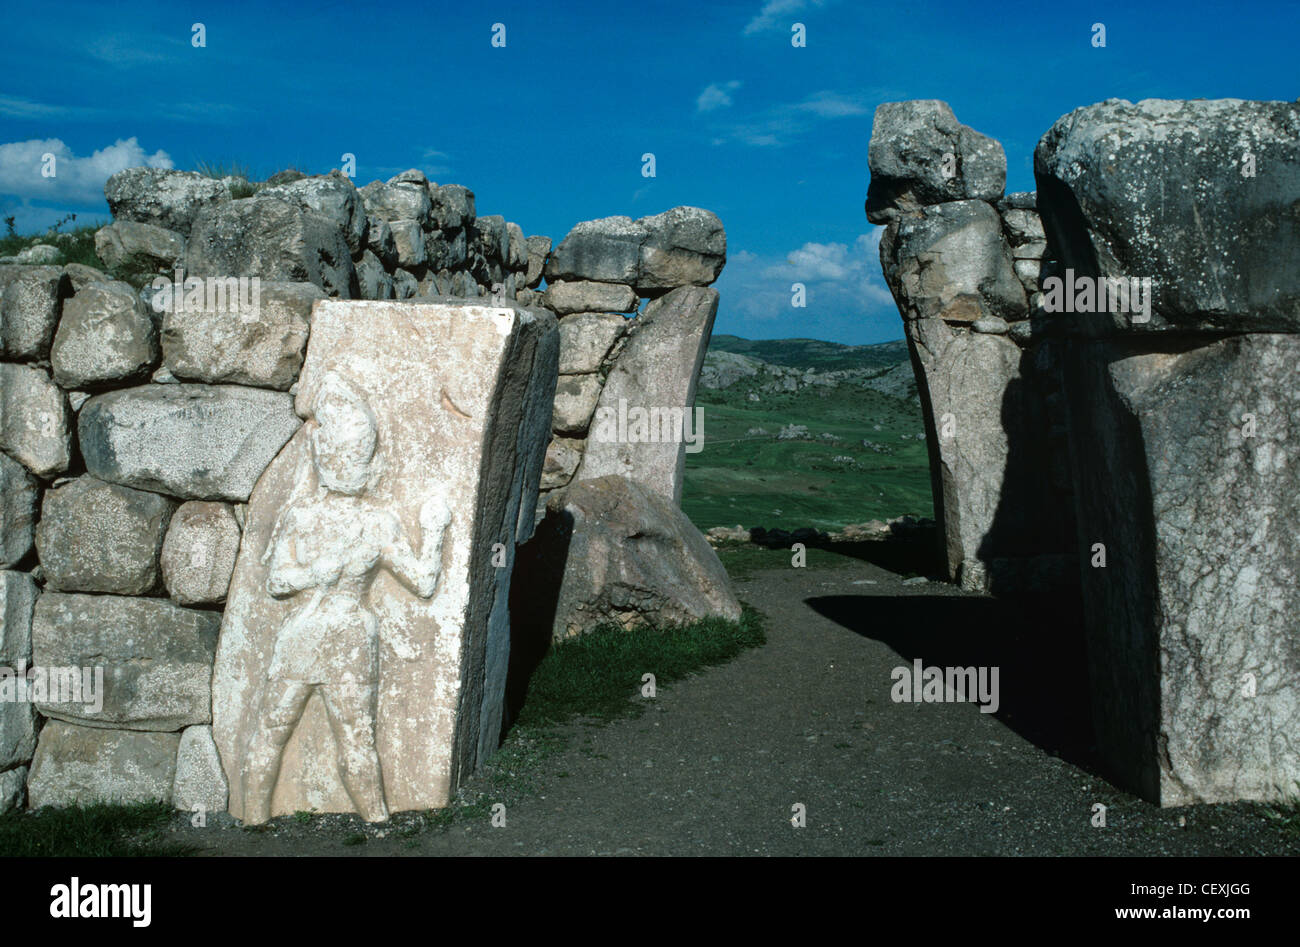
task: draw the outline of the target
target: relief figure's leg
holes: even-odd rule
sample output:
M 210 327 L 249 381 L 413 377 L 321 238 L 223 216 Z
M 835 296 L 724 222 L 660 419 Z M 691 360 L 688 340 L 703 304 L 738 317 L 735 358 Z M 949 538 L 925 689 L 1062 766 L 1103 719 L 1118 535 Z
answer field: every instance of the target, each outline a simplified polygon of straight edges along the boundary
M 249 824 L 260 824 L 269 820 L 273 794 L 278 780 L 283 750 L 301 717 L 314 685 L 307 683 L 272 678 L 267 681 L 258 715 L 256 728 L 250 736 L 245 753 L 242 778 L 244 805 L 244 821 Z
M 341 778 L 359 815 L 368 822 L 387 821 L 389 814 L 385 801 L 381 766 L 375 743 L 375 722 L 378 686 L 376 682 L 362 683 L 349 683 L 322 684 L 321 690 L 331 727 L 337 744 Z

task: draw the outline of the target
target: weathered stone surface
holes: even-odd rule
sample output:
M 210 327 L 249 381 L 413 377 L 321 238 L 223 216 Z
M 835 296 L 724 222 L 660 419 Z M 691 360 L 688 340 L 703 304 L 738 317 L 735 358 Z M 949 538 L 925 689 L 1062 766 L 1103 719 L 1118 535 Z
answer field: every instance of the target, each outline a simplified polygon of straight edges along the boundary
M 552 421 L 552 428 L 555 432 L 565 434 L 584 434 L 587 429 L 601 392 L 601 380 L 596 374 L 561 376 L 556 387 Z
M 548 446 L 542 470 L 541 489 L 548 490 L 563 486 L 570 481 L 581 459 L 584 444 L 584 440 L 564 437 L 554 437 Z
M 581 312 L 567 317 L 560 322 L 560 357 L 559 370 L 561 374 L 581 374 L 595 372 L 629 325 L 629 320 L 618 313 L 594 312 Z
M 546 306 L 558 315 L 582 312 L 634 312 L 639 302 L 636 293 L 630 286 L 617 284 L 586 281 L 557 281 L 549 284 L 544 296 Z
M 187 275 L 203 277 L 256 277 L 270 281 L 315 283 L 332 296 L 351 298 L 356 277 L 351 252 L 341 230 L 334 221 L 288 201 L 258 196 L 204 209 L 196 218 L 187 248 L 186 259 Z
M 428 266 L 432 269 L 439 270 L 459 267 L 466 263 L 468 251 L 467 235 L 464 229 L 452 231 L 435 231 L 425 236 L 424 243 Z
M 0 772 L 0 815 L 21 809 L 26 797 L 26 784 L 28 768 L 23 765 L 14 769 Z
M 192 172 L 140 167 L 123 170 L 111 176 L 105 184 L 105 196 L 115 219 L 151 224 L 186 235 L 190 233 L 192 223 L 202 208 L 231 201 L 230 190 L 222 181 Z
M 289 394 L 246 387 L 175 384 L 142 386 L 98 395 L 86 402 L 78 417 L 79 442 L 89 473 L 103 480 L 165 493 L 179 498 L 246 501 L 258 476 L 302 422 L 294 412 Z
M 377 217 L 368 217 L 367 247 L 379 260 L 385 267 L 390 268 L 396 265 L 397 255 L 396 247 L 393 237 L 391 228 L 387 221 Z
M 326 175 L 307 177 L 261 190 L 257 196 L 274 198 L 297 204 L 304 209 L 332 221 L 342 232 L 351 253 L 355 256 L 366 246 L 367 217 L 363 203 L 355 186 L 349 178 L 336 170 Z
M 38 360 L 48 357 L 50 346 L 59 317 L 61 297 L 69 294 L 72 286 L 59 268 L 50 266 L 14 266 L 0 267 L 0 351 L 5 359 L 24 360 Z
M 171 731 L 211 721 L 211 675 L 221 617 L 216 612 L 181 608 L 165 600 L 124 596 L 72 594 L 46 591 L 37 601 L 32 626 L 33 664 L 46 668 L 76 668 L 85 681 L 86 669 L 103 669 L 102 692 L 90 696 L 83 685 L 80 701 L 37 701 L 37 709 L 48 717 L 94 727 Z
M 169 305 L 164 313 L 161 340 L 164 366 L 178 379 L 218 384 L 235 384 L 287 390 L 296 378 L 302 363 L 310 328 L 311 309 L 315 301 L 326 297 L 324 291 L 312 283 L 261 282 L 256 312 L 234 312 L 205 304 L 202 308 Z
M 505 218 L 500 215 L 477 216 L 473 228 L 476 245 L 483 258 L 500 264 L 504 263 L 508 249 L 509 236 Z
M 411 273 L 404 269 L 399 268 L 394 271 L 393 276 L 394 298 L 398 300 L 407 300 L 417 295 L 419 284 L 415 276 Z
M 527 250 L 528 256 L 525 281 L 526 288 L 535 288 L 540 285 L 545 265 L 549 256 L 552 244 L 551 238 L 539 235 L 532 235 L 527 237 Z
M 589 281 L 629 284 L 643 295 L 657 295 L 670 288 L 685 285 L 706 285 L 714 281 L 725 263 L 725 232 L 719 219 L 709 211 L 691 207 L 676 207 L 664 213 L 633 220 L 623 215 L 578 223 L 552 253 L 544 269 L 548 285 L 560 281 Z
M 158 589 L 160 579 L 159 555 L 176 503 L 160 495 L 105 482 L 90 476 L 83 476 L 45 492 L 41 519 L 36 529 L 35 542 L 49 590 L 142 595 Z
M 601 391 L 584 458 L 575 479 L 588 480 L 615 474 L 624 476 L 680 504 L 685 458 L 684 428 L 689 424 L 698 438 L 704 434 L 693 427 L 695 391 L 718 305 L 718 292 L 707 288 L 692 286 L 678 288 L 648 304 L 644 313 L 633 320 L 628 338 Z M 676 412 L 683 427 L 652 425 L 654 440 L 635 440 L 622 436 L 620 417 L 630 417 L 631 409 L 653 409 L 670 418 Z M 678 438 L 665 440 L 664 433 Z
M 72 449 L 70 425 L 71 419 L 67 398 L 43 369 L 22 365 L 0 363 L 0 449 L 38 476 L 47 477 L 67 469 Z
M 1300 753 L 1293 736 L 1300 725 L 1300 642 L 1295 633 L 1295 616 L 1300 608 L 1300 571 L 1294 538 L 1300 526 L 1300 440 L 1294 435 L 1300 400 L 1294 377 L 1300 346 L 1297 336 L 1264 334 L 1231 338 L 1170 353 L 1151 352 L 1149 346 L 1096 342 L 1075 347 L 1069 394 L 1089 664 L 1098 745 L 1119 780 L 1162 805 L 1288 797 L 1300 778 Z M 1106 568 L 1089 568 L 1097 542 L 1105 545 Z
M 5 258 L 6 262 L 21 265 L 57 265 L 62 261 L 63 253 L 58 247 L 48 244 L 38 243 L 29 246 L 22 250 L 12 257 Z
M 413 269 L 424 264 L 427 258 L 424 235 L 419 222 L 412 219 L 398 219 L 390 222 L 396 253 L 397 264 L 403 268 Z
M 1300 331 L 1300 222 L 1294 210 L 1300 197 L 1300 102 L 1263 102 L 1232 99 L 1183 101 L 1151 99 L 1136 103 L 1113 99 L 1074 111 L 1058 120 L 1039 142 L 1033 159 L 1044 226 L 1060 262 L 1082 276 L 1152 278 L 1154 291 L 1150 322 L 1135 326 L 1123 312 L 1069 316 L 1088 332 L 1183 330 Z
M 8 569 L 19 563 L 32 548 L 39 495 L 38 484 L 22 465 L 0 453 L 0 569 Z
M 362 188 L 358 192 L 363 201 L 365 212 L 368 216 L 375 217 L 390 223 L 402 219 L 412 219 L 426 225 L 430 220 L 432 204 L 427 186 L 416 182 L 394 181 L 387 183 L 375 181 Z
M 63 272 L 71 285 L 72 293 L 80 292 L 89 285 L 96 282 L 110 282 L 111 278 L 101 270 L 82 264 L 70 263 L 63 267 Z
M 126 220 L 113 222 L 97 231 L 95 237 L 96 255 L 120 277 L 137 277 L 153 273 L 171 271 L 185 257 L 185 238 L 180 233 L 150 224 Z
M 26 699 L 20 699 L 18 677 L 31 663 L 31 636 L 32 614 L 39 591 L 29 574 L 10 571 L 0 571 L 0 670 L 0 718 L 0 770 L 30 760 L 36 745 L 36 720 L 34 708 Z M 0 797 L 0 811 L 3 811 L 3 799 Z
M 34 809 L 49 806 L 87 805 L 98 802 L 124 804 L 170 800 L 180 734 L 103 729 L 79 726 L 54 720 L 43 728 L 28 782 L 28 807 Z
M 444 232 L 466 227 L 475 221 L 475 195 L 468 188 L 458 185 L 443 185 L 429 190 L 432 202 L 431 224 Z
M 367 249 L 363 253 L 361 258 L 356 264 L 360 298 L 374 300 L 392 299 L 394 295 L 393 278 L 387 273 L 381 261 L 371 250 Z
M 732 591 L 726 571 L 704 537 L 668 497 L 622 477 L 608 476 L 569 485 L 560 516 L 549 515 L 538 528 L 538 547 L 567 545 L 563 578 L 559 591 L 553 633 L 557 639 L 584 632 L 606 621 L 628 627 L 685 623 L 711 616 L 739 619 L 742 610 Z
M 205 812 L 225 812 L 228 804 L 228 787 L 210 725 L 191 726 L 181 732 L 171 800 L 174 808 L 185 811 L 194 811 L 196 807 Z
M 72 389 L 91 387 L 147 376 L 158 361 L 160 353 L 157 328 L 138 293 L 126 282 L 94 283 L 65 302 L 50 354 L 54 381 L 62 387 Z
M 726 237 L 723 225 L 716 215 L 704 209 L 691 207 L 676 207 L 664 213 L 643 218 L 639 222 L 647 228 L 647 239 L 642 247 L 639 272 L 635 287 L 640 295 L 656 295 L 679 286 L 694 285 L 704 286 L 714 282 L 724 266 L 726 257 Z
M 939 318 L 952 322 L 972 322 L 987 313 L 1012 321 L 1028 317 L 1027 300 L 1003 236 L 1001 220 L 990 205 L 982 201 L 961 201 L 930 206 L 900 219 L 897 225 L 887 229 L 880 243 L 881 265 L 904 320 L 919 318 Z
M 251 823 L 301 809 L 354 812 L 374 821 L 393 811 L 444 806 L 458 783 L 495 750 L 500 732 L 510 632 L 507 605 L 515 544 L 531 535 L 558 355 L 558 333 L 550 313 L 476 305 L 325 302 L 319 305 L 296 399 L 308 422 L 262 476 L 251 498 L 224 619 L 214 679 L 214 734 L 230 784 L 231 813 Z
M 528 263 L 528 248 L 522 229 L 518 224 L 511 222 L 506 223 L 508 239 L 505 257 L 506 268 L 513 272 L 526 272 Z
M 1013 437 L 1021 448 L 1024 436 L 1019 348 L 1003 335 L 955 331 L 936 318 L 908 322 L 905 329 L 920 371 L 917 379 L 925 414 L 937 519 L 941 528 L 949 577 L 972 590 L 984 590 L 990 558 L 1004 552 L 992 536 L 996 521 L 999 532 L 1023 535 L 1008 519 L 1016 514 L 1002 506 L 1003 494 L 1015 494 L 1015 484 L 1008 481 Z
M 879 104 L 874 115 L 868 158 L 871 176 L 866 204 L 867 217 L 872 223 L 886 224 L 901 214 L 924 206 L 971 199 L 993 201 L 1002 196 L 1006 174 L 1006 157 L 1001 144 L 959 123 L 947 103 L 937 100 L 915 100 Z
M 172 517 L 161 551 L 161 567 L 167 591 L 176 602 L 183 605 L 216 604 L 225 599 L 239 548 L 240 530 L 231 505 L 218 502 L 190 501 L 181 505 Z

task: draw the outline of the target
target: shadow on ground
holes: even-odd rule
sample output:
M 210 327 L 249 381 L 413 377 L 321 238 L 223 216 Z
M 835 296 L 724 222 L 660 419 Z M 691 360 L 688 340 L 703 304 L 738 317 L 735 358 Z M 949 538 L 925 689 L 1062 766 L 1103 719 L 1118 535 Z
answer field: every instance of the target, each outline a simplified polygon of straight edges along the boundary
M 891 596 L 837 595 L 808 598 L 805 603 L 818 613 L 862 637 L 881 642 L 897 653 L 909 668 L 917 658 L 927 667 L 999 667 L 999 707 L 994 716 L 1045 751 L 1096 774 L 1097 770 L 1089 714 L 1086 668 L 1076 617 L 1046 611 L 1048 602 L 1014 603 L 985 596 L 945 594 Z

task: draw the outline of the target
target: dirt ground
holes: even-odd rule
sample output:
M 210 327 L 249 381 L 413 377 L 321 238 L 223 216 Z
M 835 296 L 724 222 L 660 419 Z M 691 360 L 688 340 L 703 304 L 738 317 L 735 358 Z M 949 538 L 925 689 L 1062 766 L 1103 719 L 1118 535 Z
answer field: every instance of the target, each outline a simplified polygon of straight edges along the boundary
M 805 567 L 757 571 L 736 583 L 739 595 L 767 615 L 767 645 L 659 691 L 641 716 L 598 726 L 568 726 L 568 746 L 538 764 L 534 791 L 509 799 L 503 827 L 490 824 L 491 787 L 479 776 L 469 786 L 488 802 L 442 827 L 419 827 L 416 815 L 371 827 L 348 815 L 277 819 L 261 831 L 248 831 L 222 815 L 195 829 L 182 814 L 164 834 L 210 855 L 1219 855 L 1298 854 L 1300 841 L 1294 828 L 1253 803 L 1161 809 L 1117 789 L 1095 774 L 1086 742 L 1077 658 L 1051 614 L 1030 618 L 1010 605 L 920 578 L 907 579 L 867 561 L 827 568 L 814 548 Z M 938 666 L 998 665 L 1001 703 L 997 713 L 982 713 L 975 703 L 894 703 L 892 670 L 916 659 Z M 1106 807 L 1104 827 L 1092 825 L 1098 803 Z M 796 804 L 807 814 L 805 827 L 792 824 Z

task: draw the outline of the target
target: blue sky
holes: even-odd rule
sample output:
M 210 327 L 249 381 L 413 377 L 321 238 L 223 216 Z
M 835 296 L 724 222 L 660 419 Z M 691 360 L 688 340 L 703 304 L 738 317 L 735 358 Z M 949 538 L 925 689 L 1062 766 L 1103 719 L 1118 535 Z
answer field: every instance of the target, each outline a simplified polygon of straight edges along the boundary
M 729 254 L 716 330 L 758 338 L 801 336 L 862 344 L 901 337 L 897 313 L 879 274 L 877 232 L 863 216 L 872 112 L 880 101 L 945 98 L 961 121 L 1001 141 L 1008 153 L 1008 190 L 1031 189 L 1033 144 L 1057 117 L 1075 108 L 1111 97 L 1296 99 L 1300 4 L 1293 2 L 854 3 L 847 0 L 729 0 L 725 2 L 407 3 L 123 3 L 9 5 L 0 50 L 7 67 L 0 85 L 0 212 L 17 216 L 20 232 L 42 227 L 68 212 L 107 219 L 102 182 L 119 167 L 148 163 L 191 169 L 199 162 L 238 162 L 262 176 L 289 165 L 323 173 L 355 153 L 358 185 L 413 167 L 476 191 L 479 213 L 497 213 L 558 241 L 579 220 L 618 214 L 642 217 L 682 203 L 710 208 L 727 226 Z M 60 156 L 57 179 L 41 179 L 38 158 L 48 150 Z M 808 308 L 790 307 L 790 283 L 808 286 Z M 1092 23 L 1106 24 L 1106 48 L 1092 47 Z M 657 177 L 643 178 L 641 155 L 655 154 Z M 194 22 L 206 26 L 206 48 L 190 45 Z M 806 28 L 807 47 L 791 46 L 791 24 Z M 505 48 L 490 44 L 495 22 L 505 24 Z

